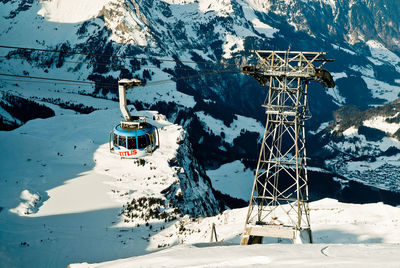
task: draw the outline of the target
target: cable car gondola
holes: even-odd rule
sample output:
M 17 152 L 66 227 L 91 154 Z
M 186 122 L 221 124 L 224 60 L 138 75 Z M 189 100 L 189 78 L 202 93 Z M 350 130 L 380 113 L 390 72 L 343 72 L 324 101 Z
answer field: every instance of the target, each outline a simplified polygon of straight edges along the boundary
M 157 127 L 154 126 L 146 121 L 146 117 L 131 116 L 127 108 L 126 95 L 126 91 L 128 88 L 132 88 L 136 86 L 141 85 L 141 81 L 137 79 L 123 79 L 118 82 L 120 109 L 125 120 L 120 122 L 110 133 L 109 142 L 110 152 L 117 154 L 122 158 L 139 158 L 152 153 L 155 149 L 159 147 L 159 136 Z

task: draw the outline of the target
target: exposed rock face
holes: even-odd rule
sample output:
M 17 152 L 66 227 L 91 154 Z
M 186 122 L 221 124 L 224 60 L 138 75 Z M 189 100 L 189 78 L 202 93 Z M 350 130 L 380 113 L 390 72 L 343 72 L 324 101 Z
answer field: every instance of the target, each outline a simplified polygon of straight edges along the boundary
M 154 152 L 153 156 L 133 161 L 137 164 L 136 173 L 142 176 L 130 173 L 122 176 L 127 178 L 132 181 L 135 181 L 135 185 L 138 190 L 130 196 L 130 200 L 127 204 L 123 206 L 122 213 L 125 222 L 143 223 L 156 220 L 172 221 L 185 215 L 192 217 L 206 216 L 215 215 L 223 210 L 223 205 L 215 198 L 211 183 L 204 170 L 198 163 L 193 154 L 192 148 L 186 133 L 180 126 L 175 125 L 171 125 L 160 129 L 161 140 L 164 144 Z

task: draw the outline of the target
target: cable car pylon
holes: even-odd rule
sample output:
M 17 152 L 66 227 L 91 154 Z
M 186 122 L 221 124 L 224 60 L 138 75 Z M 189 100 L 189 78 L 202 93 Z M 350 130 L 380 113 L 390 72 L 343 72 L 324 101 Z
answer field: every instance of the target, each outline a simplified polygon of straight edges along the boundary
M 325 58 L 326 52 L 275 51 L 259 50 L 251 50 L 256 54 L 258 61 L 257 66 L 242 66 L 242 72 L 252 76 L 263 86 L 268 88 L 267 96 L 263 105 L 266 110 L 266 124 L 253 185 L 251 196 L 245 223 L 245 228 L 241 241 L 242 245 L 262 243 L 263 237 L 270 237 L 291 239 L 293 243 L 312 243 L 312 236 L 310 224 L 305 131 L 305 121 L 311 117 L 308 107 L 307 95 L 308 81 L 319 81 L 323 87 L 331 88 L 335 86 L 332 76 L 327 70 L 322 68 L 327 62 L 334 61 Z

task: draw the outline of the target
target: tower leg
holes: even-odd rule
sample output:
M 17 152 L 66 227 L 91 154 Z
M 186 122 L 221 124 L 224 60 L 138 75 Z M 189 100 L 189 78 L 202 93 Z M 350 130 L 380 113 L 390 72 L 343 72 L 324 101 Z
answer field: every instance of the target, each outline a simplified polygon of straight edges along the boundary
M 249 245 L 256 244 L 262 244 L 263 240 L 263 237 L 261 236 L 250 236 L 249 239 L 248 245 L 249 243 Z
M 240 245 L 245 245 L 262 244 L 263 242 L 263 237 L 261 236 L 243 235 L 241 239 Z
M 294 244 L 306 244 L 313 243 L 312 238 L 312 236 L 311 229 L 307 228 L 304 229 L 295 231 L 295 238 L 293 241 Z

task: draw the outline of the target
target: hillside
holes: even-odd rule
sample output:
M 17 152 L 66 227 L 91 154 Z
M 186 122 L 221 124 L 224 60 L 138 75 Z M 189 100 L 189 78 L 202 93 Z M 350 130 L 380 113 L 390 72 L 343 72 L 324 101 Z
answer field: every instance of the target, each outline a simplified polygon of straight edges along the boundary
M 214 196 L 210 181 L 191 153 L 191 146 L 182 127 L 161 119 L 154 122 L 153 117 L 157 112 L 133 112 L 148 117 L 148 121 L 160 128 L 160 147 L 151 155 L 138 160 L 132 159 L 123 159 L 109 152 L 108 135 L 113 126 L 120 122 L 120 110 L 113 108 L 116 103 L 109 101 L 99 101 L 91 97 L 81 98 L 84 103 L 92 105 L 98 110 L 88 115 L 80 114 L 64 109 L 56 109 L 56 116 L 48 119 L 36 119 L 13 131 L 1 132 L 0 201 L 0 263 L 9 267 L 24 267 L 32 265 L 38 267 L 65 267 L 68 263 L 79 259 L 96 261 L 131 256 L 132 252 L 143 254 L 151 243 L 149 239 L 152 234 L 172 225 L 185 214 L 192 217 L 211 216 L 220 212 L 221 206 Z M 160 243 L 152 246 L 156 248 L 168 246 Z M 135 244 L 130 244 L 133 234 Z
M 331 171 L 350 179 L 376 187 L 397 192 L 400 190 L 399 164 L 400 150 L 400 126 L 399 122 L 400 108 L 399 100 L 382 106 L 368 109 L 363 111 L 354 106 L 349 106 L 343 107 L 335 113 L 335 120 L 329 126 L 317 133 L 314 133 L 323 147 L 319 157 L 324 163 L 325 168 Z
M 324 199 L 319 201 L 311 203 L 311 215 L 314 244 L 290 245 L 288 241 L 276 239 L 266 239 L 264 245 L 239 246 L 240 234 L 243 230 L 243 225 L 246 209 L 229 210 L 215 217 L 200 219 L 193 221 L 182 221 L 184 231 L 179 233 L 178 238 L 182 244 L 151 254 L 108 262 L 90 264 L 86 263 L 69 265 L 72 267 L 152 267 L 161 265 L 165 267 L 262 267 L 313 267 L 397 267 L 400 260 L 400 256 L 396 253 L 400 250 L 399 240 L 400 236 L 398 230 L 400 222 L 400 208 L 393 207 L 381 204 L 370 204 L 358 205 L 341 203 L 331 199 Z M 167 233 L 172 233 L 178 227 L 172 226 L 153 236 L 154 240 L 162 239 L 166 241 L 171 240 Z M 211 233 L 211 226 L 214 222 L 219 242 L 210 243 Z
M 400 248 L 396 245 L 343 245 L 331 244 L 309 245 L 289 245 L 256 245 L 245 248 L 241 246 L 231 246 L 227 247 L 217 246 L 210 247 L 196 246 L 178 246 L 172 249 L 134 258 L 105 263 L 90 265 L 86 264 L 74 265 L 70 267 L 130 267 L 134 266 L 147 267 L 161 266 L 168 267 L 263 267 L 308 267 L 312 266 L 319 267 L 379 267 L 383 265 L 386 267 L 397 267 L 399 260 L 396 254 Z
M 0 209 L 0 267 L 83 267 L 156 266 L 160 265 L 209 267 L 220 266 L 267 265 L 326 266 L 395 267 L 399 264 L 400 218 L 400 73 L 400 2 L 391 0 L 129 0 L 0 0 Z M 241 66 L 257 62 L 250 49 L 305 51 L 326 51 L 328 58 L 335 59 L 324 67 L 332 73 L 337 87 L 327 90 L 312 82 L 308 89 L 308 104 L 312 117 L 306 124 L 308 177 L 312 227 L 315 245 L 296 245 L 299 254 L 291 255 L 293 246 L 280 239 L 266 239 L 267 245 L 244 247 L 238 246 L 265 124 L 265 110 L 261 107 L 267 91 L 251 77 L 241 74 Z M 142 159 L 121 159 L 109 152 L 109 133 L 121 119 L 117 98 L 117 81 L 122 78 L 139 78 L 144 84 L 127 92 L 128 105 L 133 113 L 145 116 L 160 129 L 161 148 Z M 214 222 L 220 244 L 209 243 L 211 227 Z
M 344 105 L 354 105 L 363 110 L 373 105 L 380 105 L 394 101 L 400 92 L 398 68 L 400 60 L 397 49 L 399 19 L 395 11 L 399 9 L 399 4 L 393 1 L 389 3 L 366 0 L 358 1 L 342 0 L 338 1 L 296 0 L 285 1 L 221 0 L 215 1 L 203 0 L 125 1 L 121 0 L 87 1 L 83 4 L 78 1 L 14 1 L 2 0 L 0 23 L 7 26 L 0 33 L 2 79 L 0 85 L 1 91 L 31 101 L 39 99 L 50 104 L 65 105 L 72 101 L 75 106 L 81 105 L 77 96 L 88 95 L 109 99 L 116 99 L 115 81 L 120 78 L 137 77 L 147 82 L 146 86 L 129 95 L 129 99 L 140 110 L 144 108 L 160 111 L 172 122 L 182 125 L 188 131 L 195 155 L 206 168 L 214 169 L 223 164 L 246 158 L 252 160 L 258 157 L 258 148 L 255 142 L 259 140 L 265 119 L 263 110 L 260 105 L 265 97 L 265 88 L 260 87 L 252 78 L 240 74 L 239 68 L 241 64 L 255 63 L 248 49 L 311 50 L 324 50 L 336 61 L 326 66 L 333 74 L 338 87 L 326 91 L 315 85 L 310 86 L 310 107 L 313 117 L 308 123 L 308 129 L 316 131 L 323 122 L 333 121 L 333 112 Z M 25 122 L 13 109 L 7 108 L 6 98 L 0 109 L 3 130 L 13 128 Z M 26 78 L 35 77 L 94 82 L 87 84 Z M 310 147 L 309 156 L 317 155 L 320 150 Z M 51 98 L 42 95 L 47 91 L 59 93 Z M 234 135 L 226 135 L 227 129 L 234 129 Z M 211 150 L 203 151 L 202 147 L 206 142 Z M 381 20 L 381 14 L 389 14 L 386 20 Z M 6 75 L 18 75 L 23 77 L 11 77 Z M 310 143 L 316 142 L 310 135 Z
M 154 112 L 143 111 L 134 113 L 148 116 L 150 121 L 160 128 L 161 147 L 151 155 L 141 160 L 121 159 L 109 152 L 107 141 L 108 131 L 120 120 L 120 112 L 112 101 L 100 101 L 88 96 L 81 99 L 86 106 L 93 106 L 97 110 L 87 115 L 68 110 L 54 107 L 56 116 L 48 119 L 36 119 L 13 131 L 0 133 L 2 142 L 0 149 L 5 152 L 2 156 L 0 191 L 0 253 L 1 263 L 9 267 L 16 266 L 64 267 L 68 264 L 86 262 L 95 263 L 142 255 L 163 249 L 173 247 L 167 251 L 126 261 L 129 267 L 138 263 L 150 266 L 157 264 L 158 256 L 168 254 L 175 259 L 167 265 L 188 265 L 187 259 L 174 258 L 175 254 L 198 254 L 199 258 L 192 257 L 190 264 L 207 265 L 227 264 L 232 252 L 247 259 L 254 255 L 242 247 L 237 247 L 243 227 L 246 208 L 220 211 L 208 180 L 190 153 L 190 146 L 182 127 L 163 120 L 153 121 Z M 325 199 L 311 203 L 312 228 L 316 245 L 299 249 L 306 256 L 327 247 L 325 254 L 335 253 L 335 261 L 347 257 L 343 254 L 349 250 L 353 252 L 352 261 L 362 259 L 361 248 L 366 247 L 370 257 L 362 260 L 372 263 L 381 262 L 390 266 L 397 261 L 396 254 L 387 259 L 385 253 L 398 250 L 396 244 L 400 235 L 394 231 L 399 229 L 400 215 L 399 208 L 380 203 L 359 205 L 341 203 L 331 199 Z M 228 247 L 217 248 L 218 257 L 204 260 L 201 246 L 209 246 L 211 226 L 215 222 L 218 240 Z M 258 256 L 279 265 L 281 256 L 290 249 L 287 245 L 278 246 L 283 252 L 274 257 L 262 253 L 270 247 L 266 245 L 256 250 Z M 242 197 L 234 187 L 226 184 L 225 189 L 233 196 Z M 228 167 L 225 174 L 241 172 L 243 167 Z M 267 243 L 289 243 L 284 240 L 266 239 Z M 211 173 L 213 183 L 221 179 L 221 175 Z M 99 265 L 120 265 L 124 260 Z M 337 243 L 361 245 L 348 245 L 341 249 Z M 241 177 L 250 181 L 252 173 Z M 319 264 L 321 259 L 316 256 L 314 261 Z M 264 264 L 252 259 L 255 265 Z M 296 255 L 295 260 L 304 258 Z M 182 243 L 186 246 L 174 247 Z M 199 174 L 196 181 L 194 173 Z

